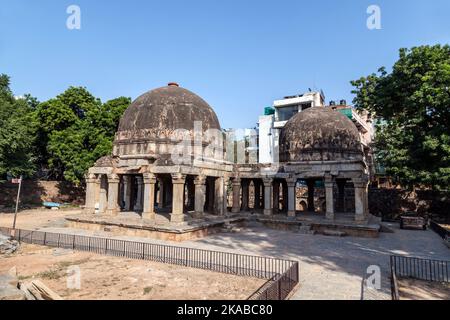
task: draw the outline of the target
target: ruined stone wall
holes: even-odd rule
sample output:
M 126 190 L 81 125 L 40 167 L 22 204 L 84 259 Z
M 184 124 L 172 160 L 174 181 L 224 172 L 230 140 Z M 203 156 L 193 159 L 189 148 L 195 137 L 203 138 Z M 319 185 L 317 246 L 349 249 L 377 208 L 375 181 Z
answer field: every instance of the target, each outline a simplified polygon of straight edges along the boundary
M 391 220 L 397 219 L 402 214 L 408 211 L 414 211 L 421 215 L 431 214 L 434 219 L 445 221 L 445 220 L 450 221 L 450 195 L 446 193 L 428 190 L 410 191 L 395 189 L 379 189 L 371 188 L 369 191 L 369 209 L 372 214 Z
M 70 203 L 75 205 L 84 204 L 84 187 L 77 187 L 67 182 L 51 181 L 46 181 L 24 180 L 22 185 L 21 196 L 21 206 L 31 206 L 40 205 L 45 201 L 64 203 Z M 0 210 L 6 208 L 16 205 L 15 204 L 17 193 L 18 185 L 7 182 L 5 183 L 0 183 Z

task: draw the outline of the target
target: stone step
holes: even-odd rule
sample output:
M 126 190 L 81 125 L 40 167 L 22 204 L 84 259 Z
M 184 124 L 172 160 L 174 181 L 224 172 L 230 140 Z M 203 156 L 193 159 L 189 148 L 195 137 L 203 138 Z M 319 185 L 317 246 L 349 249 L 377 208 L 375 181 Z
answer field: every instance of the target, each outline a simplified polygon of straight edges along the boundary
M 311 230 L 311 225 L 303 224 L 305 225 L 300 225 L 297 232 L 301 234 L 310 234 L 314 235 L 316 232 L 313 230 Z
M 322 234 L 328 236 L 343 237 L 347 235 L 348 234 L 342 231 L 328 229 L 324 229 L 326 230 L 323 230 Z

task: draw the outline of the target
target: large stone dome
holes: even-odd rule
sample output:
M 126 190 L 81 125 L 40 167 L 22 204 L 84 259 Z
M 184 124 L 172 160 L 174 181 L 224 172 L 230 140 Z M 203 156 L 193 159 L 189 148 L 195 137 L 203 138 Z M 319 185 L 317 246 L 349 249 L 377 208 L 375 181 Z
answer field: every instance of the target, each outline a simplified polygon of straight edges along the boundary
M 215 112 L 202 98 L 188 90 L 180 87 L 175 83 L 170 83 L 166 86 L 152 90 L 138 97 L 126 110 L 120 121 L 114 144 L 113 155 L 123 158 L 152 158 L 161 159 L 166 158 L 173 153 L 174 148 L 181 140 L 194 139 L 195 129 L 204 132 L 212 129 L 220 131 L 221 127 Z M 207 144 L 204 133 L 202 135 L 202 142 Z
M 360 141 L 359 133 L 355 125 L 349 118 L 337 111 L 324 107 L 313 107 L 297 114 L 289 120 L 280 133 L 280 162 L 322 161 L 345 160 L 357 160 L 362 159 L 363 155 L 362 145 Z
M 126 110 L 119 124 L 119 131 L 126 131 L 166 129 L 184 129 L 191 130 L 194 126 L 194 121 L 201 121 L 204 130 L 211 129 L 220 129 L 220 125 L 217 116 L 211 107 L 202 98 L 188 90 L 180 87 L 176 84 L 172 83 L 167 86 L 152 90 L 145 93 L 136 99 Z

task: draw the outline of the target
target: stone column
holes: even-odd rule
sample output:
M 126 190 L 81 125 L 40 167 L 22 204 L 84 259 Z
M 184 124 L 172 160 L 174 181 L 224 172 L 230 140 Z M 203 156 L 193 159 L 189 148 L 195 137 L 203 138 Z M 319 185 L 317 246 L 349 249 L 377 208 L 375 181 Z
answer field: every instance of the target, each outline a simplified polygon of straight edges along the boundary
M 96 178 L 94 174 L 90 174 L 85 176 L 86 185 L 86 189 L 85 206 L 84 211 L 89 214 L 91 214 L 95 213 L 95 200 L 96 182 Z
M 249 209 L 249 180 L 245 179 L 243 179 L 242 182 L 242 211 L 248 211 Z
M 118 205 L 119 180 L 120 181 L 118 174 L 111 174 L 109 175 L 108 176 L 108 203 L 107 212 L 105 212 L 109 215 L 117 215 L 119 210 Z
M 204 209 L 206 198 L 206 176 L 200 175 L 195 178 L 194 182 L 195 188 L 195 215 L 196 217 L 200 217 L 204 216 Z
M 143 176 L 144 187 L 143 204 L 143 208 L 142 217 L 143 219 L 154 220 L 155 218 L 155 194 L 156 178 L 154 174 L 150 173 L 144 173 Z
M 324 184 L 325 188 L 326 204 L 326 219 L 333 220 L 334 218 L 334 208 L 333 189 L 333 185 L 334 185 L 332 176 L 326 176 L 325 179 Z
M 233 201 L 232 212 L 235 213 L 239 213 L 241 209 L 240 202 L 240 195 L 241 185 L 241 181 L 239 178 L 235 178 L 232 182 L 233 196 Z
M 279 181 L 274 181 L 272 189 L 273 189 L 273 214 L 278 214 L 279 212 L 280 194 L 280 185 Z
M 123 187 L 124 193 L 124 211 L 130 211 L 131 209 L 131 176 L 125 176 L 123 177 L 124 189 Z
M 105 175 L 101 175 L 100 178 L 100 184 L 99 203 L 99 214 L 103 214 L 106 212 L 108 203 L 108 182 Z
M 184 211 L 183 213 L 184 205 L 184 186 L 186 177 L 187 176 L 179 173 L 175 173 L 177 174 L 172 174 L 173 194 L 172 192 L 172 204 L 171 223 L 180 223 L 184 222 Z
M 365 221 L 367 217 L 366 205 L 367 191 L 368 182 L 367 179 L 361 178 L 354 178 L 353 181 L 355 193 L 355 221 L 360 222 Z
M 143 177 L 139 176 L 136 176 L 137 186 L 137 193 L 136 202 L 134 206 L 133 210 L 137 212 L 141 212 L 143 208 L 142 206 L 142 202 L 143 184 Z
M 308 211 L 311 212 L 315 212 L 314 197 L 315 180 L 313 179 L 309 179 L 307 180 L 308 194 Z
M 98 210 L 100 205 L 100 192 L 101 176 L 103 175 L 97 175 L 94 186 L 94 212 L 96 213 L 98 213 L 98 211 L 96 212 L 96 208 Z
M 344 213 L 346 211 L 345 208 L 345 190 L 346 180 L 344 179 L 336 179 L 337 189 L 338 189 L 337 208 L 335 208 L 339 211 Z
M 296 215 L 296 179 L 287 179 L 287 185 L 288 193 L 287 191 L 288 211 L 288 216 L 291 217 L 295 217 Z
M 272 196 L 272 189 L 273 179 L 271 178 L 265 178 L 263 179 L 264 189 L 264 215 L 273 215 Z

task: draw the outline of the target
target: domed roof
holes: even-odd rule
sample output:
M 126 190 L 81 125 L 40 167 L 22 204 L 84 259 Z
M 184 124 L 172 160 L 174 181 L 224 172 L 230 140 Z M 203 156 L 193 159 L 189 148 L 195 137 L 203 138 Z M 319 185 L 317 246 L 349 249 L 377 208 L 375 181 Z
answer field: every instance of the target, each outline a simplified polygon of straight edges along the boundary
M 297 114 L 289 120 L 280 133 L 280 162 L 320 161 L 345 160 L 362 159 L 363 152 L 358 130 L 352 121 L 340 112 L 324 107 L 313 107 Z
M 118 132 L 128 131 L 150 130 L 157 132 L 160 130 L 171 130 L 182 129 L 193 130 L 195 121 L 201 121 L 203 130 L 214 129 L 220 129 L 220 125 L 217 116 L 211 107 L 201 98 L 197 95 L 181 87 L 174 83 L 169 83 L 168 86 L 163 87 L 149 91 L 139 97 L 128 107 L 120 121 Z

